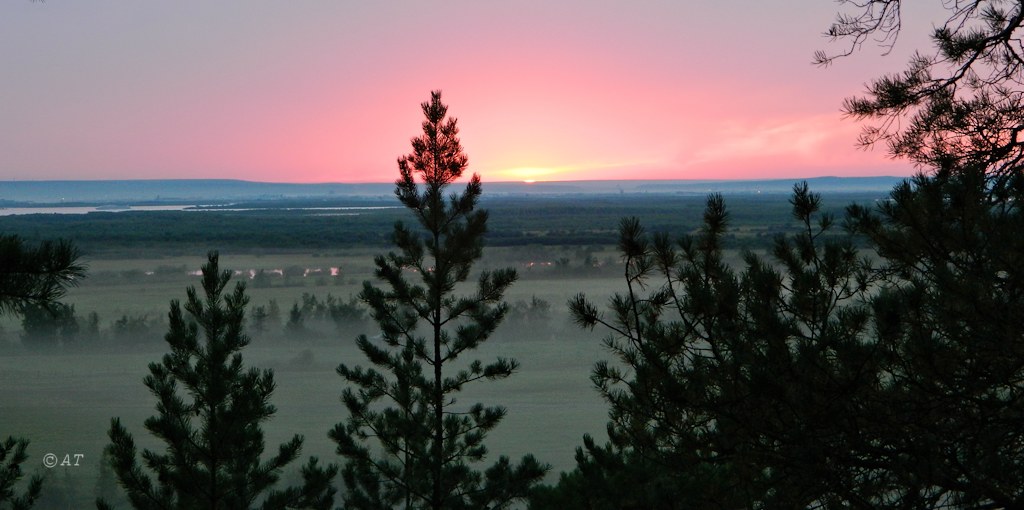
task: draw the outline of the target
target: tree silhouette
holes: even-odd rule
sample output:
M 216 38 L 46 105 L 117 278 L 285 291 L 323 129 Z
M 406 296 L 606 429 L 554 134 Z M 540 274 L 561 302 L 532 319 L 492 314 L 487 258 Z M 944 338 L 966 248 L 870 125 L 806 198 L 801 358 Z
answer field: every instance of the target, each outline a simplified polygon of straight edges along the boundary
M 577 454 L 577 469 L 562 476 L 558 486 L 535 492 L 533 508 L 1021 508 L 1024 504 L 1024 390 L 1024 285 L 1019 268 L 1024 262 L 1024 218 L 1017 204 L 1024 199 L 1024 185 L 1005 190 L 1007 197 L 993 198 L 984 167 L 941 170 L 898 186 L 879 207 L 849 206 L 846 226 L 867 238 L 878 260 L 861 259 L 850 238 L 829 236 L 834 220 L 818 211 L 821 199 L 800 185 L 791 200 L 802 233 L 777 239 L 770 260 L 746 253 L 741 274 L 723 262 L 720 240 L 728 221 L 720 196 L 709 199 L 702 233 L 673 245 L 665 235 L 646 236 L 636 219 L 624 220 L 619 241 L 626 268 L 626 291 L 612 299 L 607 314 L 581 295 L 570 302 L 571 312 L 582 327 L 600 326 L 610 333 L 605 343 L 618 359 L 596 365 L 592 378 L 610 406 L 609 443 L 603 447 L 588 437 Z
M 903 73 L 885 75 L 872 81 L 863 96 L 848 98 L 843 109 L 854 118 L 878 121 L 864 129 L 861 139 L 862 144 L 887 143 L 893 155 L 907 158 L 926 168 L 982 165 L 1001 187 L 1000 180 L 1017 173 L 1024 154 L 1024 88 L 1024 48 L 1019 44 L 1024 32 L 1024 3 L 990 0 L 942 2 L 949 16 L 934 23 L 931 36 L 934 51 L 915 52 Z M 901 0 L 879 0 L 855 1 L 845 0 L 839 3 L 852 6 L 851 10 L 840 13 L 826 34 L 833 39 L 848 42 L 846 49 L 832 54 L 820 51 L 815 54 L 815 62 L 828 64 L 855 51 L 871 38 L 876 39 L 888 52 L 894 46 L 905 22 Z
M 892 410 L 883 426 L 904 434 L 876 436 L 879 459 L 901 475 L 907 498 L 959 508 L 1015 508 L 1024 504 L 1021 488 L 1024 481 L 1019 381 L 1024 375 L 1021 282 L 1021 218 L 1024 111 L 1024 56 L 1019 42 L 1024 31 L 1024 3 L 987 0 L 942 3 L 948 15 L 936 24 L 932 34 L 933 51 L 916 53 L 903 74 L 882 76 L 871 83 L 864 96 L 848 99 L 843 108 L 853 117 L 879 123 L 865 129 L 861 143 L 887 142 L 893 155 L 910 159 L 928 172 L 898 186 L 876 210 L 855 206 L 848 209 L 851 228 L 867 237 L 882 259 L 878 273 L 882 278 L 873 308 L 879 342 L 891 346 L 893 361 L 883 380 L 889 382 L 884 399 Z M 851 45 L 838 55 L 816 54 L 820 64 L 854 51 L 871 36 L 891 48 L 906 21 L 899 0 L 848 1 L 854 12 L 840 15 L 827 34 Z
M 28 305 L 49 306 L 63 297 L 68 287 L 75 286 L 85 275 L 85 267 L 79 263 L 79 253 L 72 243 L 65 241 L 44 241 L 34 248 L 26 246 L 22 239 L 17 236 L 7 235 L 0 235 L 0 314 L 20 313 L 23 307 Z
M 79 334 L 81 328 L 73 305 L 66 305 L 62 303 L 53 303 L 45 306 L 34 304 L 21 306 L 22 324 L 22 342 L 26 347 L 37 348 L 54 347 L 58 345 L 68 346 L 74 342 Z
M 412 139 L 413 153 L 398 159 L 400 173 L 395 192 L 400 201 L 411 211 L 422 230 L 418 232 L 400 222 L 394 226 L 393 239 L 399 251 L 375 257 L 376 276 L 389 286 L 385 291 L 365 282 L 360 297 L 368 306 L 382 333 L 379 342 L 362 335 L 356 341 L 373 368 L 338 366 L 338 373 L 354 386 L 346 389 L 341 397 L 350 415 L 346 423 L 340 423 L 329 433 L 348 462 L 343 471 L 347 508 L 503 508 L 526 492 L 548 469 L 528 455 L 516 466 L 503 456 L 482 474 L 471 467 L 486 458 L 485 435 L 505 417 L 505 408 L 457 405 L 456 396 L 466 385 L 482 379 L 508 378 L 518 367 L 517 361 L 500 358 L 486 365 L 477 360 L 457 366 L 456 362 L 486 340 L 504 318 L 508 307 L 502 300 L 503 292 L 517 279 L 514 269 L 481 272 L 474 294 L 457 296 L 458 287 L 469 279 L 473 263 L 481 257 L 487 218 L 486 211 L 475 209 L 482 190 L 479 176 L 472 175 L 462 194 L 445 195 L 448 187 L 463 174 L 468 162 L 458 138 L 456 118 L 449 118 L 439 92 L 433 92 L 430 101 L 423 103 L 423 135 Z M 372 436 L 378 449 L 365 444 Z M 417 175 L 423 180 L 422 189 L 415 181 Z
M 40 494 L 43 480 L 41 476 L 32 476 L 24 493 L 17 495 L 14 490 L 14 485 L 24 476 L 20 466 L 28 459 L 26 452 L 28 444 L 27 440 L 10 437 L 0 443 L 0 508 L 15 510 L 26 510 L 31 508 Z
M 1024 197 L 1024 186 L 1019 175 L 1009 180 L 1002 197 L 993 196 L 985 167 L 940 169 L 932 176 L 920 176 L 894 189 L 891 198 L 876 210 L 851 205 L 851 226 L 868 237 L 882 259 L 878 297 L 873 300 L 874 318 L 879 344 L 891 346 L 893 361 L 886 371 L 883 399 L 891 410 L 881 422 L 881 431 L 901 431 L 873 437 L 881 461 L 916 484 L 916 498 L 959 508 L 1019 508 L 1024 506 L 1024 399 L 1024 302 L 1024 279 L 1019 268 L 1024 264 L 1024 219 L 1019 206 Z
M 18 236 L 0 235 L 0 314 L 20 314 L 29 309 L 52 314 L 56 313 L 54 306 L 65 293 L 67 288 L 74 285 L 85 276 L 85 266 L 79 263 L 79 254 L 74 245 L 66 241 L 47 241 L 34 248 L 26 246 Z M 0 444 L 0 508 L 9 507 L 16 510 L 30 508 L 38 497 L 42 486 L 42 477 L 36 476 L 31 478 L 25 492 L 19 496 L 14 492 L 14 485 L 24 476 L 20 466 L 27 460 L 26 450 L 29 442 L 24 439 L 9 437 Z
M 609 445 L 601 447 L 588 437 L 578 455 L 578 471 L 562 479 L 562 494 L 543 495 L 547 505 L 586 508 L 739 508 L 743 507 L 804 508 L 831 502 L 876 501 L 880 495 L 862 485 L 838 483 L 849 473 L 837 458 L 855 450 L 848 441 L 862 428 L 858 421 L 844 422 L 838 418 L 853 415 L 858 398 L 873 395 L 870 376 L 881 360 L 866 337 L 869 313 L 865 301 L 868 272 L 849 239 L 829 235 L 834 220 L 820 211 L 820 196 L 810 193 L 805 183 L 796 187 L 791 202 L 802 232 L 793 236 L 776 238 L 771 261 L 747 252 L 742 273 L 737 273 L 724 261 L 722 241 L 729 220 L 722 196 L 708 198 L 703 228 L 696 237 L 685 236 L 674 244 L 665 234 L 647 236 L 636 218 L 622 220 L 619 245 L 625 265 L 626 292 L 613 296 L 607 315 L 582 295 L 570 300 L 570 311 L 583 328 L 603 327 L 610 333 L 605 342 L 617 360 L 597 364 L 591 378 L 610 406 Z M 643 491 L 621 481 L 651 479 Z M 603 494 L 597 503 L 592 495 Z
M 243 282 L 236 284 L 232 293 L 225 293 L 232 272 L 220 270 L 218 253 L 212 251 L 202 269 L 202 291 L 189 286 L 184 307 L 177 300 L 171 302 L 168 333 L 164 336 L 171 350 L 159 363 L 151 363 L 144 383 L 158 400 L 158 415 L 146 419 L 146 430 L 166 443 L 165 453 L 144 449 L 140 462 L 134 440 L 117 417 L 112 419 L 108 450 L 114 472 L 134 509 L 194 508 L 248 509 L 259 503 L 261 509 L 304 507 L 326 509 L 333 503 L 333 490 L 329 481 L 338 471 L 333 465 L 322 469 L 312 457 L 302 470 L 304 486 L 271 491 L 282 469 L 298 457 L 303 439 L 298 435 L 280 446 L 277 453 L 267 460 L 262 459 L 265 443 L 260 425 L 276 412 L 269 400 L 275 386 L 271 370 L 244 369 L 240 352 L 250 341 L 243 331 L 245 306 L 248 302 Z M 96 501 L 99 508 L 109 507 L 103 500 Z

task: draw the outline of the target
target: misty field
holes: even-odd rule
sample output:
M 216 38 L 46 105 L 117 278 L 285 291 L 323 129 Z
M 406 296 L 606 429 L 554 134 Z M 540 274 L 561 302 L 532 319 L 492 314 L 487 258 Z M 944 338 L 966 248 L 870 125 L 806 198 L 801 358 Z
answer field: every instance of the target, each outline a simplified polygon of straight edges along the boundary
M 43 454 L 84 454 L 79 467 L 66 467 L 80 501 L 91 501 L 99 470 L 99 463 L 111 417 L 120 416 L 141 447 L 162 447 L 142 428 L 144 419 L 154 414 L 154 399 L 142 383 L 149 362 L 159 359 L 159 352 L 145 353 L 60 354 L 43 355 L 27 354 L 1 357 L 0 383 L 6 389 L 3 410 L 5 428 L 31 437 L 29 466 L 41 468 Z M 510 413 L 502 424 L 490 437 L 492 456 L 507 454 L 516 458 L 528 452 L 553 465 L 553 472 L 572 468 L 573 451 L 585 432 L 601 437 L 607 410 L 587 380 L 591 364 L 602 355 L 599 343 L 572 339 L 561 341 L 539 340 L 512 341 L 506 337 L 482 348 L 479 356 L 515 356 L 523 365 L 518 375 L 496 384 L 479 385 L 464 394 L 462 401 L 505 405 Z M 364 362 L 350 341 L 344 340 L 332 345 L 296 345 L 248 348 L 244 354 L 247 364 L 274 369 L 277 386 L 273 401 L 279 413 L 264 427 L 270 449 L 296 433 L 305 435 L 304 455 L 315 455 L 327 461 L 337 462 L 333 444 L 327 437 L 327 431 L 346 416 L 338 398 L 344 386 L 334 370 L 339 362 L 359 364 Z
M 136 226 L 103 249 L 88 244 L 82 261 L 88 266 L 87 277 L 61 301 L 71 306 L 77 324 L 73 342 L 63 338 L 58 345 L 39 344 L 27 331 L 23 317 L 7 315 L 0 322 L 0 412 L 1 432 L 30 439 L 28 468 L 47 472 L 44 506 L 74 508 L 89 504 L 97 495 L 117 498 L 109 470 L 101 462 L 111 418 L 119 416 L 141 449 L 165 447 L 144 429 L 143 420 L 156 414 L 155 399 L 143 384 L 149 365 L 168 351 L 164 341 L 170 300 L 184 300 L 186 287 L 199 284 L 198 271 L 207 256 L 201 249 L 184 255 L 163 245 L 133 240 L 132 235 L 154 236 L 144 224 L 148 214 L 133 218 Z M 548 482 L 575 466 L 574 454 L 585 433 L 603 441 L 608 409 L 589 379 L 595 362 L 610 359 L 602 344 L 603 331 L 582 331 L 569 320 L 566 302 L 580 291 L 599 304 L 624 289 L 622 264 L 614 245 L 615 237 L 612 217 L 624 211 L 605 211 L 606 219 L 587 222 L 590 214 L 567 207 L 516 225 L 588 239 L 601 238 L 605 243 L 489 245 L 474 270 L 515 267 L 520 278 L 504 296 L 512 310 L 493 338 L 460 362 L 508 357 L 517 359 L 522 367 L 508 380 L 470 386 L 459 397 L 455 408 L 480 403 L 507 407 L 508 417 L 488 436 L 489 463 L 500 454 L 516 459 L 529 452 L 552 467 Z M 353 342 L 358 334 L 377 335 L 376 324 L 363 314 L 361 320 L 328 319 L 328 308 L 366 313 L 356 299 L 365 280 L 374 280 L 374 256 L 388 251 L 387 247 L 365 246 L 261 248 L 211 240 L 208 248 L 219 248 L 222 267 L 234 270 L 234 280 L 247 282 L 249 346 L 242 352 L 247 366 L 273 369 L 277 387 L 272 399 L 278 413 L 264 425 L 268 452 L 297 433 L 305 437 L 302 458 L 314 455 L 327 462 L 341 462 L 326 432 L 347 417 L 339 398 L 346 385 L 335 370 L 339 364 L 366 365 L 365 359 Z M 741 264 L 741 248 L 763 251 L 770 236 L 790 228 L 786 201 L 780 194 L 766 210 L 761 199 L 735 200 L 738 220 L 730 228 L 738 247 L 725 251 L 728 263 Z M 668 201 L 659 212 L 667 219 L 651 229 L 693 233 L 670 222 Z M 51 453 L 78 465 L 43 469 L 43 457 Z M 554 227 L 559 221 L 581 226 L 581 234 Z M 299 461 L 283 473 L 286 480 L 297 477 Z M 250 217 L 243 226 L 257 228 Z M 257 311 L 267 316 L 257 321 Z
M 19 346 L 20 324 L 16 319 L 4 323 L 5 346 L 0 353 L 0 385 L 5 389 L 0 406 L 5 434 L 15 433 L 31 439 L 29 467 L 42 469 L 43 454 L 68 455 L 83 454 L 76 466 L 53 468 L 45 493 L 59 491 L 83 505 L 93 500 L 111 417 L 120 417 L 141 447 L 163 447 L 143 427 L 144 420 L 155 413 L 155 400 L 143 383 L 150 362 L 158 361 L 166 350 L 160 327 L 171 299 L 184 299 L 186 286 L 199 282 L 193 273 L 204 259 L 199 256 L 145 259 L 86 259 L 92 277 L 70 291 L 64 302 L 74 305 L 79 318 L 95 311 L 104 339 L 53 352 L 39 352 Z M 619 289 L 619 268 L 591 268 L 591 275 L 580 277 L 580 265 L 587 255 L 602 266 L 615 258 L 612 250 L 544 249 L 532 257 L 524 250 L 499 248 L 487 251 L 482 267 L 514 266 L 522 276 L 506 296 L 509 303 L 539 299 L 551 304 L 550 315 L 539 322 L 509 321 L 472 358 L 514 357 L 522 364 L 518 373 L 505 381 L 470 386 L 458 401 L 467 405 L 477 402 L 506 406 L 509 415 L 488 439 L 492 459 L 503 453 L 514 458 L 530 453 L 552 465 L 551 480 L 561 471 L 574 467 L 573 453 L 585 433 L 603 438 L 607 409 L 588 379 L 594 362 L 605 358 L 599 332 L 582 332 L 568 321 L 565 301 L 577 292 L 604 297 Z M 272 402 L 279 411 L 265 427 L 269 449 L 298 433 L 305 437 L 303 456 L 315 455 L 328 462 L 339 461 L 326 432 L 347 416 L 339 398 L 345 384 L 335 371 L 339 363 L 366 364 L 353 342 L 356 333 L 333 330 L 330 324 L 312 325 L 302 338 L 289 338 L 282 320 L 273 331 L 253 335 L 252 344 L 242 352 L 247 365 L 273 369 L 277 386 Z M 222 255 L 222 264 L 242 272 L 234 278 L 247 281 L 252 307 L 277 300 L 284 316 L 303 293 L 325 297 L 329 294 L 346 299 L 357 294 L 364 280 L 372 278 L 372 254 L 364 251 L 326 254 Z M 147 317 L 155 327 L 149 338 L 126 349 L 108 339 L 117 317 Z M 254 287 L 248 270 L 273 270 L 291 265 L 315 270 L 341 266 L 341 275 L 319 276 L 314 272 L 291 282 L 274 272 L 267 287 Z M 372 320 L 364 333 L 374 335 Z

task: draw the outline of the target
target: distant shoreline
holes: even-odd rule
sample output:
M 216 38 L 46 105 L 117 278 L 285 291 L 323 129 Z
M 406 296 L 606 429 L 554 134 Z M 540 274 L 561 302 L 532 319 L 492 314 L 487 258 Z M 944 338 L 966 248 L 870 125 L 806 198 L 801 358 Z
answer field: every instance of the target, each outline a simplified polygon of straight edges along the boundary
M 71 206 L 93 207 L 103 205 L 128 206 L 148 206 L 218 204 L 233 201 L 267 201 L 325 199 L 335 201 L 348 198 L 355 202 L 394 200 L 394 183 L 325 183 L 317 184 L 277 183 L 216 179 L 182 179 L 178 180 L 86 180 L 0 181 L 0 207 Z M 737 194 L 788 194 L 796 182 L 807 181 L 813 191 L 821 193 L 844 192 L 887 192 L 906 177 L 881 176 L 877 177 L 830 177 L 748 180 L 641 180 L 494 182 L 484 182 L 485 196 L 560 196 L 666 193 L 672 194 L 703 195 L 708 193 Z

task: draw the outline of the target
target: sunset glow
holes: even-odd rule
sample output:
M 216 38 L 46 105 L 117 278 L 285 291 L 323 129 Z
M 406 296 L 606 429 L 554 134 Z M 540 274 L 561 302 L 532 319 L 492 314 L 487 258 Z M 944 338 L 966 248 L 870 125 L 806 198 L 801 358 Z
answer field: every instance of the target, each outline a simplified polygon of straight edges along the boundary
M 494 172 L 492 178 L 502 180 L 508 180 L 510 181 L 521 180 L 525 182 L 534 182 L 548 180 L 553 176 L 557 176 L 560 172 L 556 169 L 537 167 L 520 167 L 513 168 L 503 171 Z
M 265 1 L 143 5 L 100 0 L 94 3 L 15 2 L 0 19 L 0 45 L 18 49 L 0 55 L 6 79 L 0 109 L 0 179 L 226 178 L 278 182 L 390 182 L 396 175 L 395 159 L 409 151 L 409 139 L 421 130 L 419 104 L 438 88 L 458 121 L 471 169 L 488 181 L 539 181 L 596 179 L 700 179 L 783 178 L 825 175 L 908 175 L 909 164 L 887 160 L 883 148 L 865 152 L 854 147 L 860 125 L 840 117 L 839 104 L 871 77 L 904 60 L 899 51 L 886 58 L 874 55 L 822 70 L 809 64 L 812 52 L 829 44 L 819 35 L 834 15 L 832 3 L 804 0 L 792 4 L 762 3 L 677 5 L 670 3 L 596 5 L 586 2 L 492 4 L 463 1 L 388 4 L 315 1 L 296 5 Z M 771 38 L 761 37 L 765 18 L 774 23 Z

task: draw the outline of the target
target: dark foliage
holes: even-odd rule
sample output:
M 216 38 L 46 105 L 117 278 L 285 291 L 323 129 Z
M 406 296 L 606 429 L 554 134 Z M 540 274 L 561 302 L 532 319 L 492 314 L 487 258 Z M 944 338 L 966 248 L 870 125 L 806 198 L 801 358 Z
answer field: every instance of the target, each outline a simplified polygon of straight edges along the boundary
M 472 467 L 486 458 L 485 436 L 506 415 L 503 407 L 457 406 L 456 395 L 468 384 L 484 379 L 500 379 L 510 376 L 519 366 L 513 359 L 499 359 L 486 365 L 477 360 L 457 366 L 456 361 L 488 339 L 508 311 L 501 295 L 517 278 L 513 269 L 480 273 L 475 295 L 457 296 L 456 289 L 469 278 L 471 267 L 481 256 L 488 214 L 475 208 L 482 190 L 479 176 L 473 175 L 462 194 L 445 195 L 449 185 L 462 174 L 468 162 L 457 137 L 456 119 L 446 117 L 447 107 L 441 103 L 440 91 L 433 93 L 429 102 L 423 103 L 423 135 L 412 140 L 413 154 L 398 159 L 401 176 L 396 183 L 396 195 L 415 217 L 422 231 L 416 231 L 399 222 L 394 226 L 393 240 L 400 252 L 376 257 L 376 276 L 389 286 L 385 291 L 365 282 L 361 296 L 381 330 L 380 341 L 361 335 L 356 342 L 373 367 L 340 365 L 337 372 L 352 385 L 341 396 L 350 416 L 346 423 L 339 423 L 330 433 L 347 462 L 343 474 L 347 488 L 346 507 L 354 509 L 409 508 L 453 509 L 474 508 L 504 508 L 524 495 L 548 470 L 529 455 L 516 465 L 503 456 L 482 473 Z M 422 188 L 414 181 L 414 173 L 424 179 Z
M 298 303 L 293 303 L 293 306 L 289 312 L 289 317 L 285 325 L 285 331 L 288 335 L 299 336 L 304 336 L 308 333 L 305 327 L 305 320 L 302 309 L 299 307 Z
M 74 306 L 61 303 L 54 303 L 47 306 L 35 304 L 27 304 L 21 308 L 23 334 L 22 341 L 26 347 L 37 349 L 51 348 L 61 345 L 68 346 L 76 341 L 81 329 Z
M 894 190 L 891 200 L 875 211 L 855 206 L 850 208 L 851 226 L 871 239 L 883 262 L 879 270 L 885 281 L 873 303 L 874 327 L 878 342 L 893 349 L 892 360 L 885 373 L 883 398 L 890 410 L 882 423 L 886 429 L 900 433 L 878 434 L 874 443 L 880 461 L 888 463 L 891 471 L 900 473 L 916 500 L 958 508 L 1024 508 L 1024 342 L 1024 238 L 1024 217 L 1019 206 L 1024 202 L 1024 180 L 1019 172 L 1006 181 L 996 193 L 982 167 L 939 169 L 933 177 L 920 176 Z
M 26 246 L 20 237 L 13 235 L 0 235 L 0 314 L 21 313 L 29 325 L 27 332 L 40 332 L 44 345 L 57 342 L 62 337 L 66 340 L 78 332 L 77 321 L 72 324 L 75 310 L 57 302 L 65 293 L 68 287 L 76 285 L 85 275 L 85 268 L 78 260 L 79 254 L 74 245 L 66 241 L 44 241 L 34 248 Z M 21 510 L 30 508 L 38 498 L 42 487 L 42 478 L 35 476 L 31 478 L 24 493 L 17 495 L 13 487 L 23 476 L 21 466 L 28 458 L 26 452 L 29 441 L 9 436 L 0 446 L 0 507 Z M 29 344 L 37 337 L 33 336 Z
M 68 287 L 76 285 L 85 275 L 85 267 L 78 262 L 78 252 L 74 245 L 66 241 L 44 241 L 34 248 L 26 246 L 20 237 L 11 235 L 0 235 L 0 313 L 19 313 L 23 307 L 28 305 L 49 306 L 62 298 Z
M 932 23 L 932 52 L 915 52 L 903 73 L 882 76 L 870 82 L 864 96 L 849 98 L 843 107 L 853 118 L 878 120 L 877 124 L 865 128 L 860 141 L 865 144 L 887 142 L 893 155 L 907 158 L 929 168 L 974 165 L 985 166 L 997 189 L 1018 170 L 1024 155 L 1024 89 L 1024 54 L 1020 42 L 1024 29 L 1024 3 L 993 0 L 942 2 L 948 17 Z M 840 1 L 852 7 L 852 11 L 840 13 L 826 35 L 849 42 L 847 49 L 834 56 L 819 51 L 815 56 L 817 63 L 828 64 L 838 56 L 849 55 L 872 37 L 891 50 L 905 24 L 901 0 Z
M 0 443 L 0 509 L 9 510 L 26 510 L 32 507 L 34 503 L 39 497 L 42 487 L 43 478 L 37 475 L 30 478 L 24 492 L 19 495 L 15 491 L 15 486 L 24 476 L 21 466 L 28 458 L 26 451 L 28 444 L 26 440 L 9 437 Z
M 551 305 L 548 301 L 532 295 L 530 301 L 520 300 L 516 301 L 509 309 L 508 314 L 508 321 L 519 326 L 547 326 L 551 319 Z
M 609 446 L 602 448 L 590 442 L 579 453 L 579 471 L 570 477 L 605 484 L 610 500 L 627 507 L 726 508 L 761 506 L 798 509 L 834 499 L 848 501 L 863 497 L 836 484 L 834 465 L 838 438 L 849 431 L 849 425 L 838 417 L 851 415 L 849 392 L 862 391 L 862 374 L 876 362 L 872 343 L 862 337 L 868 326 L 867 307 L 860 302 L 867 288 L 867 273 L 849 240 L 822 237 L 834 225 L 830 215 L 819 214 L 820 197 L 809 192 L 805 184 L 794 189 L 793 214 L 801 224 L 801 234 L 776 239 L 772 263 L 750 253 L 745 256 L 745 270 L 737 275 L 722 259 L 722 237 L 729 219 L 721 196 L 709 197 L 700 234 L 672 243 L 666 235 L 646 236 L 637 219 L 623 220 L 619 245 L 625 262 L 627 291 L 612 298 L 609 317 L 580 295 L 569 303 L 577 322 L 588 329 L 600 324 L 612 333 L 605 342 L 617 361 L 598 363 L 591 378 L 610 405 Z M 619 487 L 615 481 L 653 477 L 666 492 L 642 493 Z
M 243 331 L 245 305 L 249 301 L 240 282 L 231 293 L 225 293 L 232 272 L 220 270 L 217 253 L 211 253 L 202 270 L 202 294 L 190 286 L 184 306 L 172 300 L 169 316 L 169 330 L 165 338 L 171 350 L 159 363 L 152 363 L 144 383 L 158 400 L 158 414 L 145 421 L 146 430 L 167 444 L 164 453 L 144 449 L 140 459 L 133 439 L 117 417 L 112 420 L 108 450 L 113 469 L 133 508 L 219 508 L 230 509 L 265 508 L 329 508 L 334 500 L 330 480 L 338 471 L 334 466 L 320 467 L 314 457 L 302 469 L 305 486 L 272 491 L 282 469 L 299 457 L 302 440 L 297 434 L 268 459 L 262 460 L 265 443 L 260 425 L 274 414 L 275 408 L 268 402 L 275 386 L 271 370 L 244 369 L 240 352 L 250 341 Z M 98 499 L 97 506 L 105 509 L 108 504 Z
M 852 117 L 880 121 L 863 132 L 862 143 L 888 142 L 892 155 L 905 157 L 934 172 L 900 185 L 877 211 L 857 206 L 848 208 L 852 228 L 868 237 L 883 260 L 880 273 L 884 280 L 873 306 L 877 339 L 892 350 L 893 363 L 884 375 L 885 397 L 892 410 L 885 426 L 901 431 L 876 441 L 876 459 L 893 464 L 892 472 L 900 472 L 907 501 L 961 508 L 1018 508 L 1024 505 L 1024 461 L 1020 381 L 1024 364 L 1024 307 L 1020 269 L 1024 248 L 1020 236 L 1024 223 L 1021 213 L 1024 112 L 1021 37 L 1024 32 L 1024 3 L 986 0 L 943 3 L 949 16 L 933 25 L 933 51 L 915 54 L 903 74 L 882 76 L 869 84 L 865 96 L 847 100 L 845 108 Z M 847 55 L 871 36 L 892 47 L 905 21 L 899 0 L 873 0 L 852 3 L 855 12 L 839 16 L 828 35 L 851 42 Z M 832 58 L 819 52 L 818 60 L 826 64 Z
M 152 318 L 145 314 L 137 314 L 129 315 L 125 314 L 111 323 L 110 334 L 115 343 L 121 346 L 142 345 L 147 343 L 152 340 L 155 341 L 160 338 L 160 329 L 165 326 L 157 317 Z
M 877 210 L 851 205 L 848 227 L 868 237 L 880 258 L 875 265 L 859 259 L 850 242 L 820 237 L 833 225 L 830 216 L 818 214 L 819 198 L 799 185 L 791 203 L 804 233 L 777 239 L 771 263 L 748 253 L 739 275 L 722 263 L 720 236 L 728 219 L 720 197 L 709 198 L 704 231 L 673 246 L 665 235 L 645 236 L 637 220 L 623 221 L 620 246 L 626 265 L 626 292 L 613 298 L 608 316 L 580 295 L 569 306 L 582 327 L 602 326 L 612 332 L 606 341 L 617 360 L 597 364 L 592 379 L 610 405 L 609 444 L 601 447 L 588 438 L 578 453 L 578 468 L 535 496 L 533 507 L 606 508 L 1017 508 L 1024 505 L 1024 421 L 1020 381 L 1024 378 L 1024 301 L 1020 271 L 1024 249 L 1019 236 L 1024 224 L 1018 205 L 1024 197 L 1019 179 L 1007 181 L 1004 200 L 996 199 L 983 169 L 957 168 L 899 186 Z M 634 490 L 633 480 L 651 479 L 646 491 Z

